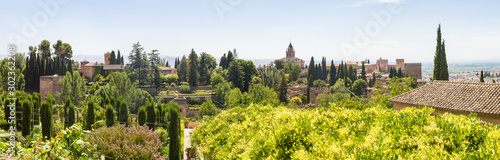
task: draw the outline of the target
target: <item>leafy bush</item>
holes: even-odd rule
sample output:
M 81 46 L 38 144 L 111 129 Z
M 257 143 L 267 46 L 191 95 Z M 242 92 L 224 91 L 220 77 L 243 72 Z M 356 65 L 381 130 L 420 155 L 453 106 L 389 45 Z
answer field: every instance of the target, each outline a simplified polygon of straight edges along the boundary
M 293 97 L 289 102 L 290 104 L 295 105 L 301 105 L 302 103 L 302 102 L 301 98 L 297 97 Z
M 209 122 L 197 127 L 192 136 L 192 144 L 199 147 L 206 159 L 500 159 L 500 126 L 486 124 L 473 116 L 454 115 L 446 113 L 437 117 L 430 114 L 435 110 L 425 107 L 421 109 L 409 108 L 397 111 L 371 103 L 367 103 L 364 109 L 349 109 L 350 107 L 355 108 L 363 104 L 353 101 L 340 107 L 333 105 L 329 107 L 306 110 L 256 105 L 251 105 L 247 108 L 234 108 L 223 112 Z
M 182 85 L 180 88 L 180 93 L 188 94 L 191 93 L 191 87 L 188 85 Z
M 119 125 L 117 126 L 100 128 L 86 137 L 86 139 L 91 145 L 95 147 L 92 153 L 97 153 L 105 155 L 107 159 L 166 159 L 166 157 L 162 156 L 160 152 L 161 146 L 162 148 L 162 143 L 159 139 L 157 133 L 143 126 L 131 127 L 125 127 L 125 125 Z
M 198 97 L 187 97 L 187 103 L 191 105 L 200 105 L 200 98 Z

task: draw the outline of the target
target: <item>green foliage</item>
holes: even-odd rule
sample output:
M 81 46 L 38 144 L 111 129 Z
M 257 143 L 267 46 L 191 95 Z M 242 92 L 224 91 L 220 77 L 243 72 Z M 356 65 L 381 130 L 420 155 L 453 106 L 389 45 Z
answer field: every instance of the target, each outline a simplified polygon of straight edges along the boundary
M 223 82 L 224 81 L 225 81 L 222 75 L 219 74 L 215 72 L 213 73 L 212 74 L 211 79 L 210 79 L 212 87 L 216 88 L 215 87 L 216 85 Z
M 188 85 L 181 85 L 180 89 L 180 93 L 188 94 L 191 93 L 191 87 Z
M 95 117 L 94 112 L 95 110 L 94 105 L 94 101 L 92 100 L 91 99 L 88 103 L 88 105 L 86 115 L 86 128 L 84 129 L 89 130 L 93 129 L 92 128 L 92 124 L 93 125 L 95 121 Z
M 109 127 L 113 126 L 115 122 L 114 119 L 115 121 L 114 117 L 115 117 L 113 106 L 110 104 L 108 104 L 106 110 L 106 126 Z
M 42 134 L 45 139 L 50 139 L 52 131 L 52 105 L 48 102 L 43 102 L 41 106 L 40 112 L 41 118 L 40 116 L 42 128 Z
M 233 89 L 229 91 L 229 92 L 225 94 L 225 104 L 227 108 L 241 107 L 246 106 L 244 105 L 249 103 L 245 103 L 245 98 L 243 94 L 241 92 L 239 88 L 233 88 Z
M 140 107 L 138 113 L 138 124 L 139 126 L 143 126 L 146 122 L 146 111 L 145 107 Z
M 192 145 L 199 147 L 205 159 L 400 159 L 467 159 L 496 159 L 500 158 L 498 154 L 500 139 L 500 126 L 484 125 L 478 118 L 447 114 L 436 116 L 430 115 L 434 110 L 425 107 L 421 109 L 411 108 L 404 109 L 400 112 L 373 104 L 362 104 L 358 102 L 348 100 L 343 106 L 332 104 L 330 108 L 320 108 L 308 110 L 291 109 L 282 107 L 275 108 L 271 106 L 250 105 L 247 109 L 235 108 L 223 112 L 209 122 L 197 127 L 192 136 Z M 362 106 L 366 109 L 353 109 Z
M 336 93 L 324 94 L 320 94 L 316 97 L 316 101 L 319 102 L 319 107 L 326 107 L 333 103 L 335 103 L 345 101 L 350 99 L 351 97 L 349 93 L 345 93 L 337 92 Z
M 314 81 L 313 82 L 313 86 L 316 87 L 326 87 L 326 82 L 324 80 L 318 79 Z
M 480 78 L 480 82 L 484 82 L 483 70 L 481 70 L 480 76 L 479 80 Z
M 295 63 L 289 62 L 284 65 L 283 70 L 285 74 L 289 74 L 290 76 L 291 81 L 295 81 L 299 78 L 301 70 L 301 69 L 300 65 L 299 65 Z
M 298 97 L 294 97 L 290 100 L 289 104 L 297 105 L 301 105 L 302 103 L 302 102 L 301 98 Z
M 364 95 L 364 90 L 367 86 L 367 85 L 366 81 L 362 79 L 359 79 L 355 81 L 352 86 L 352 91 L 353 91 L 355 95 L 360 96 Z
M 181 153 L 179 132 L 180 128 L 179 111 L 177 108 L 173 107 L 170 110 L 170 121 L 168 130 L 168 134 L 170 139 L 169 148 L 169 159 L 175 160 L 180 159 L 180 155 Z
M 280 101 L 286 103 L 287 101 L 287 97 L 286 97 L 288 86 L 287 87 L 288 81 L 288 76 L 287 74 L 283 74 L 281 77 L 280 82 L 279 97 Z
M 336 75 L 337 77 L 337 74 L 336 69 L 334 63 L 334 62 L 332 59 L 330 66 L 329 81 L 329 85 L 332 86 L 336 83 L 337 79 Z
M 168 83 L 168 84 L 173 83 L 178 83 L 176 82 L 180 79 L 179 78 L 177 74 L 172 74 L 174 75 L 165 76 L 167 77 L 163 76 L 162 77 L 162 81 Z
M 28 99 L 24 99 L 22 102 L 22 119 L 21 123 L 22 127 L 22 135 L 26 137 L 28 135 L 30 135 L 31 128 L 32 114 L 32 103 L 29 102 Z
M 229 63 L 228 74 L 228 82 L 231 82 L 233 85 L 241 90 L 245 89 L 244 88 L 244 77 L 243 68 L 239 62 L 240 61 L 233 61 Z
M 225 104 L 225 99 L 226 95 L 231 89 L 230 90 L 230 85 L 227 81 L 223 80 L 222 82 L 217 84 L 214 88 L 215 95 L 215 99 L 219 102 L 223 104 Z
M 278 94 L 272 89 L 261 84 L 257 84 L 255 85 L 251 85 L 248 93 L 248 97 L 249 97 L 252 103 L 266 105 L 268 104 L 273 105 L 278 105 L 279 103 Z
M 272 66 L 272 64 L 271 64 L 267 66 L 264 66 L 264 70 L 260 76 L 262 79 L 262 83 L 263 85 L 273 89 L 276 90 L 280 89 L 279 88 L 279 81 L 280 79 L 282 74 L 281 71 Z
M 285 62 L 283 60 L 279 59 L 278 59 L 274 61 L 274 66 L 277 67 L 275 68 L 279 70 L 283 69 L 284 65 Z
M 199 118 L 203 118 L 203 116 L 215 116 L 217 113 L 218 112 L 216 108 L 215 103 L 214 105 L 211 99 L 209 99 L 203 103 L 200 107 L 200 109 L 198 113 Z
M 73 126 L 75 122 L 75 106 L 73 104 L 69 104 L 71 105 L 68 108 L 67 117 L 66 115 L 67 119 L 67 125 L 69 126 Z
M 188 75 L 188 63 L 185 55 L 184 55 L 181 60 L 179 66 L 177 68 L 177 73 L 179 77 L 179 81 L 187 81 Z

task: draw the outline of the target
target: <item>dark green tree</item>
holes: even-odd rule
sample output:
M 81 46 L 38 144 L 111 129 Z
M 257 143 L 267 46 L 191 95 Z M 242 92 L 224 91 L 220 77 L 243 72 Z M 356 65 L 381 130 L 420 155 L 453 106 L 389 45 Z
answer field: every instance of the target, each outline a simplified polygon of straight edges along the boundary
M 397 77 L 399 78 L 403 78 L 403 75 L 402 70 L 400 67 L 397 72 Z
M 330 86 L 336 85 L 335 84 L 337 80 L 336 74 L 336 70 L 333 59 L 331 62 L 329 77 L 329 82 Z
M 68 126 L 72 126 L 75 122 L 75 106 L 72 104 L 71 104 L 68 109 L 67 120 L 68 118 L 67 122 Z
M 227 68 L 228 68 L 231 62 L 234 61 L 235 61 L 233 54 L 231 51 L 228 51 L 227 58 L 227 66 L 228 64 Z
M 311 78 L 312 81 L 316 80 L 314 78 L 315 70 L 315 66 L 314 57 L 311 57 L 311 58 L 308 68 L 308 76 L 312 76 L 312 80 Z
M 480 78 L 480 82 L 484 82 L 484 79 L 483 70 L 481 70 L 480 76 L 479 80 Z
M 436 40 L 437 42 L 435 54 L 434 59 L 433 79 L 434 80 L 449 80 L 448 66 L 447 64 L 445 48 L 445 43 L 441 36 L 441 28 L 440 23 L 437 32 L 437 36 Z
M 365 62 L 363 60 L 362 64 L 361 79 L 362 79 L 366 82 L 367 81 L 366 74 Z
M 28 99 L 24 99 L 22 102 L 22 125 L 22 136 L 27 137 L 25 136 L 30 135 L 31 128 L 32 114 L 32 103 L 30 103 Z
M 120 51 L 118 49 L 117 54 L 117 56 L 115 60 L 115 64 L 123 64 L 122 60 L 120 59 L 122 59 Z
M 48 102 L 46 101 L 41 104 L 41 108 L 40 110 L 42 130 L 42 135 L 45 139 L 49 139 L 51 138 L 52 128 L 52 105 Z
M 226 53 L 224 53 L 220 60 L 219 66 L 223 68 L 223 69 L 227 69 L 228 65 L 227 60 Z
M 189 73 L 188 83 L 191 85 L 196 85 L 198 80 L 198 69 L 197 71 L 198 63 L 198 57 L 194 49 L 192 49 L 190 54 L 189 55 Z
M 92 100 L 91 99 L 88 103 L 86 119 L 86 130 L 90 130 L 92 129 L 92 125 L 93 125 L 95 121 L 94 108 L 94 101 Z
M 255 66 L 251 60 L 246 61 L 241 59 L 238 59 L 240 65 L 241 65 L 243 73 L 243 92 L 248 92 L 252 78 L 253 77 L 257 74 L 257 71 Z
M 126 124 L 127 126 L 129 114 L 128 105 L 125 101 L 122 101 L 118 104 L 120 104 L 120 108 L 118 112 L 119 112 L 119 122 L 122 124 Z
M 155 87 L 156 88 L 160 87 L 161 81 L 161 75 L 159 69 L 159 67 L 155 66 L 154 67 L 154 71 L 155 71 L 154 75 L 154 79 L 153 83 Z
M 279 98 L 281 102 L 286 103 L 287 101 L 287 97 L 286 97 L 288 86 L 287 87 L 288 81 L 288 75 L 284 74 L 282 74 L 280 81 L 280 83 Z
M 170 110 L 170 118 L 169 122 L 168 133 L 170 139 L 169 148 L 169 159 L 172 160 L 179 160 L 180 158 L 180 138 L 179 134 L 180 129 L 179 118 L 179 111 L 177 108 L 173 107 Z
M 114 49 L 113 51 L 112 49 L 110 56 L 110 64 L 118 64 L 116 63 L 117 59 L 115 53 Z
M 187 81 L 188 77 L 188 72 L 189 72 L 188 68 L 188 64 L 186 56 L 185 55 L 181 58 L 183 59 L 179 62 L 178 67 L 177 73 L 179 78 L 179 81 L 185 81 L 183 82 Z
M 322 57 L 322 61 L 321 65 L 322 69 L 321 68 L 322 74 L 322 80 L 326 80 L 328 78 L 327 75 L 328 77 L 328 72 L 326 66 L 326 57 Z
M 309 76 L 307 82 L 307 88 L 306 90 L 307 102 L 305 103 L 309 103 L 310 101 L 310 97 L 311 99 L 310 94 L 310 89 L 313 85 L 313 80 L 312 80 L 313 78 L 312 77 L 314 76 L 310 75 Z
M 339 65 L 338 73 L 339 71 L 337 79 L 343 79 L 344 78 L 344 74 L 343 70 L 344 72 L 343 65 L 343 59 Z
M 278 59 L 274 61 L 274 66 L 275 64 L 276 69 L 280 70 L 283 69 L 284 65 L 285 62 L 283 60 L 279 59 Z
M 154 130 L 156 126 L 156 115 L 154 105 L 152 103 L 148 103 L 146 106 L 147 116 L 147 124 L 149 128 Z
M 243 78 L 244 76 L 243 69 L 239 62 L 237 61 L 234 61 L 230 62 L 228 70 L 228 81 L 233 83 L 233 85 L 241 90 L 243 90 L 244 84 Z
M 63 115 L 65 118 L 64 122 L 65 122 L 64 124 L 65 128 L 69 126 L 68 121 L 68 116 L 67 111 L 68 113 L 68 108 L 71 104 L 72 106 L 71 99 L 70 97 L 67 97 L 65 101 L 64 107 L 63 110 Z
M 114 110 L 112 105 L 110 104 L 108 104 L 106 110 L 105 117 L 106 115 L 106 126 L 109 127 L 113 126 L 115 122 L 114 121 Z
M 146 122 L 146 111 L 145 107 L 140 107 L 138 113 L 138 125 L 143 126 Z

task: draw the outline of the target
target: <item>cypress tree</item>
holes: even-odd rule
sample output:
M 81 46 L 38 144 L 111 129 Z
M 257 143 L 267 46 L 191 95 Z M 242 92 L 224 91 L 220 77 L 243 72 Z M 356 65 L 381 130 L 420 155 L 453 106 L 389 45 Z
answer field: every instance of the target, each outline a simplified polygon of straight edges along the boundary
M 189 56 L 189 66 L 188 79 L 188 83 L 191 85 L 196 85 L 198 80 L 198 57 L 193 48 Z
M 328 72 L 326 66 L 326 57 L 324 57 L 323 56 L 321 65 L 322 67 L 322 80 L 326 80 L 327 78 Z
M 444 80 L 448 81 L 449 79 L 449 75 L 447 61 L 445 49 L 445 42 L 443 39 L 443 42 L 441 52 L 441 64 L 440 68 L 441 76 L 442 80 Z
M 339 65 L 338 73 L 339 72 L 337 79 L 343 79 L 344 78 L 343 67 L 343 59 Z
M 393 76 L 393 68 L 391 67 L 390 69 L 389 78 L 392 78 Z
M 72 63 L 73 65 L 73 60 L 69 60 L 66 69 L 67 67 L 67 71 L 71 73 L 72 75 L 73 73 L 73 67 Z
M 403 75 L 402 70 L 400 67 L 397 72 L 398 79 L 399 78 L 403 78 Z
M 362 68 L 361 75 L 361 79 L 365 80 L 366 81 L 367 81 L 366 76 L 365 62 L 362 62 Z
M 149 128 L 154 130 L 156 126 L 156 115 L 154 105 L 152 103 L 148 103 L 146 106 L 147 116 L 147 124 Z
M 146 123 L 146 108 L 142 107 L 141 108 L 140 106 L 139 111 L 137 114 L 138 121 L 136 122 L 139 122 L 139 125 L 142 126 Z
M 329 77 L 329 82 L 330 86 L 333 86 L 336 82 L 337 78 L 336 80 L 336 70 L 333 59 L 331 62 Z
M 287 88 L 288 76 L 286 74 L 282 74 L 280 84 L 279 98 L 281 102 L 285 103 L 287 102 L 287 98 L 286 96 L 287 92 Z
M 29 103 L 28 99 L 24 99 L 22 103 L 22 134 L 25 138 L 28 135 L 30 135 L 31 128 L 32 108 L 32 103 Z
M 117 54 L 116 64 L 122 64 L 121 59 L 121 54 L 119 50 L 118 49 Z
M 179 134 L 180 129 L 179 118 L 179 112 L 177 108 L 172 107 L 170 110 L 170 124 L 168 130 L 168 134 L 170 139 L 169 154 L 169 159 L 172 160 L 179 160 L 180 158 L 180 139 Z
M 68 121 L 68 126 L 72 126 L 75 122 L 75 108 L 73 104 L 70 104 L 69 108 L 68 109 L 68 117 L 67 115 Z
M 116 64 L 116 59 L 117 59 L 115 54 L 114 50 L 113 50 L 110 55 L 110 62 L 108 63 L 112 64 Z
M 63 110 L 63 115 L 65 118 L 64 124 L 65 128 L 68 127 L 69 127 L 69 125 L 67 121 L 68 121 L 68 117 L 67 114 L 68 108 L 71 104 L 71 100 L 70 97 L 67 97 L 65 101 L 65 102 Z
M 105 116 L 106 114 L 106 126 L 109 127 L 113 126 L 114 124 L 114 110 L 111 104 L 108 104 L 107 106 Z
M 88 103 L 87 113 L 86 118 L 86 130 L 91 130 L 95 120 L 94 109 L 94 104 L 93 100 L 90 100 Z
M 307 84 L 307 88 L 306 93 L 307 91 L 306 95 L 307 93 L 306 97 L 307 95 L 307 103 L 310 103 L 310 89 L 313 85 L 312 75 L 309 75 L 308 77 Z
M 126 124 L 128 126 L 127 122 L 128 122 L 129 111 L 128 110 L 128 104 L 126 102 L 122 101 L 120 103 L 119 118 L 119 122 L 122 124 Z
M 310 80 L 314 81 L 314 76 L 315 72 L 314 69 L 315 71 L 314 63 L 314 59 L 312 56 L 310 62 L 308 69 L 308 75 L 313 77 L 311 79 L 307 79 Z
M 52 124 L 52 108 L 50 103 L 46 101 L 42 103 L 40 111 L 41 116 L 42 130 L 42 135 L 45 139 L 49 139 L 51 138 Z
M 483 70 L 481 70 L 480 78 L 480 82 L 484 82 L 484 79 Z
M 448 68 L 447 63 L 445 50 L 444 39 L 442 42 L 441 33 L 441 28 L 440 23 L 437 32 L 437 36 L 436 40 L 437 42 L 435 54 L 434 59 L 433 79 L 434 80 L 448 80 L 449 78 Z

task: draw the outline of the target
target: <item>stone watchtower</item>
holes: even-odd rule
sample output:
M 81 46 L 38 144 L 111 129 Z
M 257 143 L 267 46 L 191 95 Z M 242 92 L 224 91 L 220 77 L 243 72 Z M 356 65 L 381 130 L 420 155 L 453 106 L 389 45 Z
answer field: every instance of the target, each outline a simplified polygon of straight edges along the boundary
M 396 59 L 396 69 L 402 68 L 401 69 L 403 73 L 405 70 L 405 66 L 404 59 Z
M 293 47 L 291 43 L 290 43 L 287 49 L 286 53 L 286 57 L 287 61 L 293 61 L 293 60 L 295 57 L 295 52 Z
M 104 54 L 105 65 L 106 65 L 110 64 L 110 60 L 111 56 L 110 58 L 110 52 L 108 52 Z

